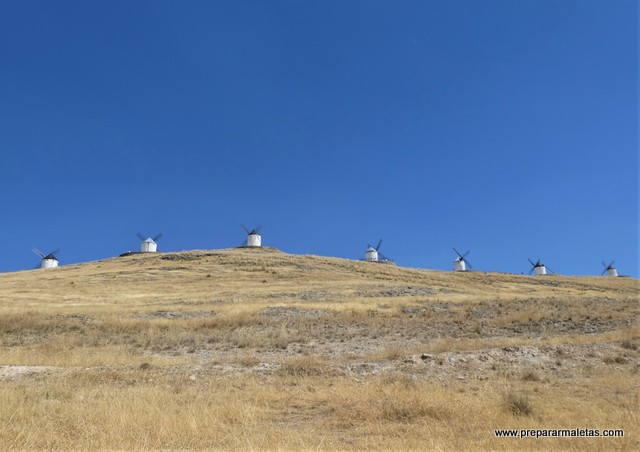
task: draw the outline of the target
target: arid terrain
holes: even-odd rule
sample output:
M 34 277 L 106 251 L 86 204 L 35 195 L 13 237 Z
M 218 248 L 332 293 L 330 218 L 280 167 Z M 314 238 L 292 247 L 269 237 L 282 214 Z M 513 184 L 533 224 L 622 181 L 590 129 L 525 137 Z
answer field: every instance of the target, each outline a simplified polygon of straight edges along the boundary
M 3 449 L 71 449 L 400 450 L 640 450 L 640 375 L 639 280 L 628 278 L 544 276 L 540 277 L 478 272 L 457 273 L 421 270 L 325 257 L 290 255 L 271 248 L 239 249 L 140 254 L 57 268 L 0 274 L 0 444 Z M 624 429 L 624 438 L 497 438 L 494 429 Z

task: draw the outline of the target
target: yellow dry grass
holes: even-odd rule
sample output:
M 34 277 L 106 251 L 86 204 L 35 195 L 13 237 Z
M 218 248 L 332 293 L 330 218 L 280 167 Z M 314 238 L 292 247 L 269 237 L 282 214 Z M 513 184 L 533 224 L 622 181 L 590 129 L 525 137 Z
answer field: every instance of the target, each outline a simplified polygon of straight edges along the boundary
M 561 276 L 533 277 L 492 273 L 447 273 L 313 256 L 296 256 L 265 248 L 136 255 L 47 270 L 0 274 L 0 443 L 4 449 L 86 449 L 395 450 L 640 450 L 638 422 L 640 358 L 638 281 L 630 278 L 565 277 Z M 624 438 L 554 438 L 534 439 L 496 438 L 494 428 L 532 429 L 557 428 L 625 429 Z

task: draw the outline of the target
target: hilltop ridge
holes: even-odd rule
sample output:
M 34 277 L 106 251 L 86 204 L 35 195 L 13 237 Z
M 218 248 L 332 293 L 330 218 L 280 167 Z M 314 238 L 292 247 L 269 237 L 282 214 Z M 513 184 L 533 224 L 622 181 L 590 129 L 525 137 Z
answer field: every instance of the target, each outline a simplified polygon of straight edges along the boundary
M 535 277 L 501 273 L 469 272 L 447 272 L 409 268 L 329 257 L 287 254 L 274 248 L 235 248 L 216 250 L 196 250 L 167 253 L 141 253 L 91 262 L 64 266 L 53 269 L 42 269 L 0 274 L 0 302 L 6 307 L 25 308 L 48 297 L 52 306 L 90 306 L 109 305 L 126 306 L 196 298 L 201 301 L 223 301 L 231 298 L 237 302 L 272 302 L 281 295 L 283 299 L 291 299 L 294 293 L 308 292 L 307 299 L 336 303 L 347 298 L 371 301 L 377 299 L 417 297 L 455 301 L 530 297 L 534 292 L 537 297 L 633 297 L 638 295 L 639 281 L 629 278 L 585 277 L 550 275 Z

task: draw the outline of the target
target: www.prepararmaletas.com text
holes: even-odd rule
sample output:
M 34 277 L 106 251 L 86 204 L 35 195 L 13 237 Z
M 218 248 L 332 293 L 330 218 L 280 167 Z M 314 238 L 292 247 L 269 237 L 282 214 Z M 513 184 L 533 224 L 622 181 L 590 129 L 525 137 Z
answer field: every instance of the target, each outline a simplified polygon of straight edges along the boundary
M 599 429 L 576 428 L 572 429 L 498 429 L 494 430 L 496 437 L 527 438 L 559 438 L 563 437 L 570 438 L 574 438 L 617 437 L 624 437 L 624 430 L 620 429 Z

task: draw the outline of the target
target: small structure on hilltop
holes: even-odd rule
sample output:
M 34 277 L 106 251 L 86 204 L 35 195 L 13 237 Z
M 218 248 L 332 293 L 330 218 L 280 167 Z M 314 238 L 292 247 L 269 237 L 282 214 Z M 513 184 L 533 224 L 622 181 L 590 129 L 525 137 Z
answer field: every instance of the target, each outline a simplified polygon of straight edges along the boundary
M 386 257 L 379 251 L 382 241 L 382 239 L 380 239 L 376 247 L 369 244 L 364 254 L 363 260 L 369 262 L 391 263 L 395 263 L 392 260 Z
M 244 246 L 249 247 L 262 247 L 262 239 L 259 233 L 261 226 L 258 226 L 250 230 L 242 225 L 240 226 L 246 231 L 247 235 L 246 241 Z
M 603 260 L 602 263 L 601 261 L 602 265 L 603 265 L 604 269 L 600 275 L 604 275 L 606 271 L 607 276 L 612 277 L 618 277 L 619 275 L 617 269 L 612 265 L 616 262 L 615 261 L 611 261 L 610 265 L 606 265 Z
M 32 251 L 41 257 L 41 262 L 38 268 L 53 268 L 58 266 L 59 262 L 55 255 L 59 253 L 59 248 L 47 254 L 43 253 L 35 247 L 33 246 Z
M 456 253 L 458 256 L 453 262 L 453 270 L 454 272 L 461 271 L 467 271 L 467 266 L 471 269 L 473 268 L 471 264 L 467 259 L 466 261 L 466 257 L 469 253 L 469 251 L 465 252 L 464 254 L 460 254 L 454 247 L 453 249 Z
M 137 232 L 137 237 L 142 241 L 141 245 L 140 252 L 144 253 L 149 252 L 157 252 L 157 241 L 162 237 L 161 233 L 152 238 L 146 238 L 141 234 Z
M 539 258 L 534 264 L 530 259 L 528 259 L 532 267 L 529 271 L 529 276 L 533 273 L 537 276 L 541 275 L 545 275 L 549 272 L 555 273 L 544 264 L 542 263 L 541 262 Z

